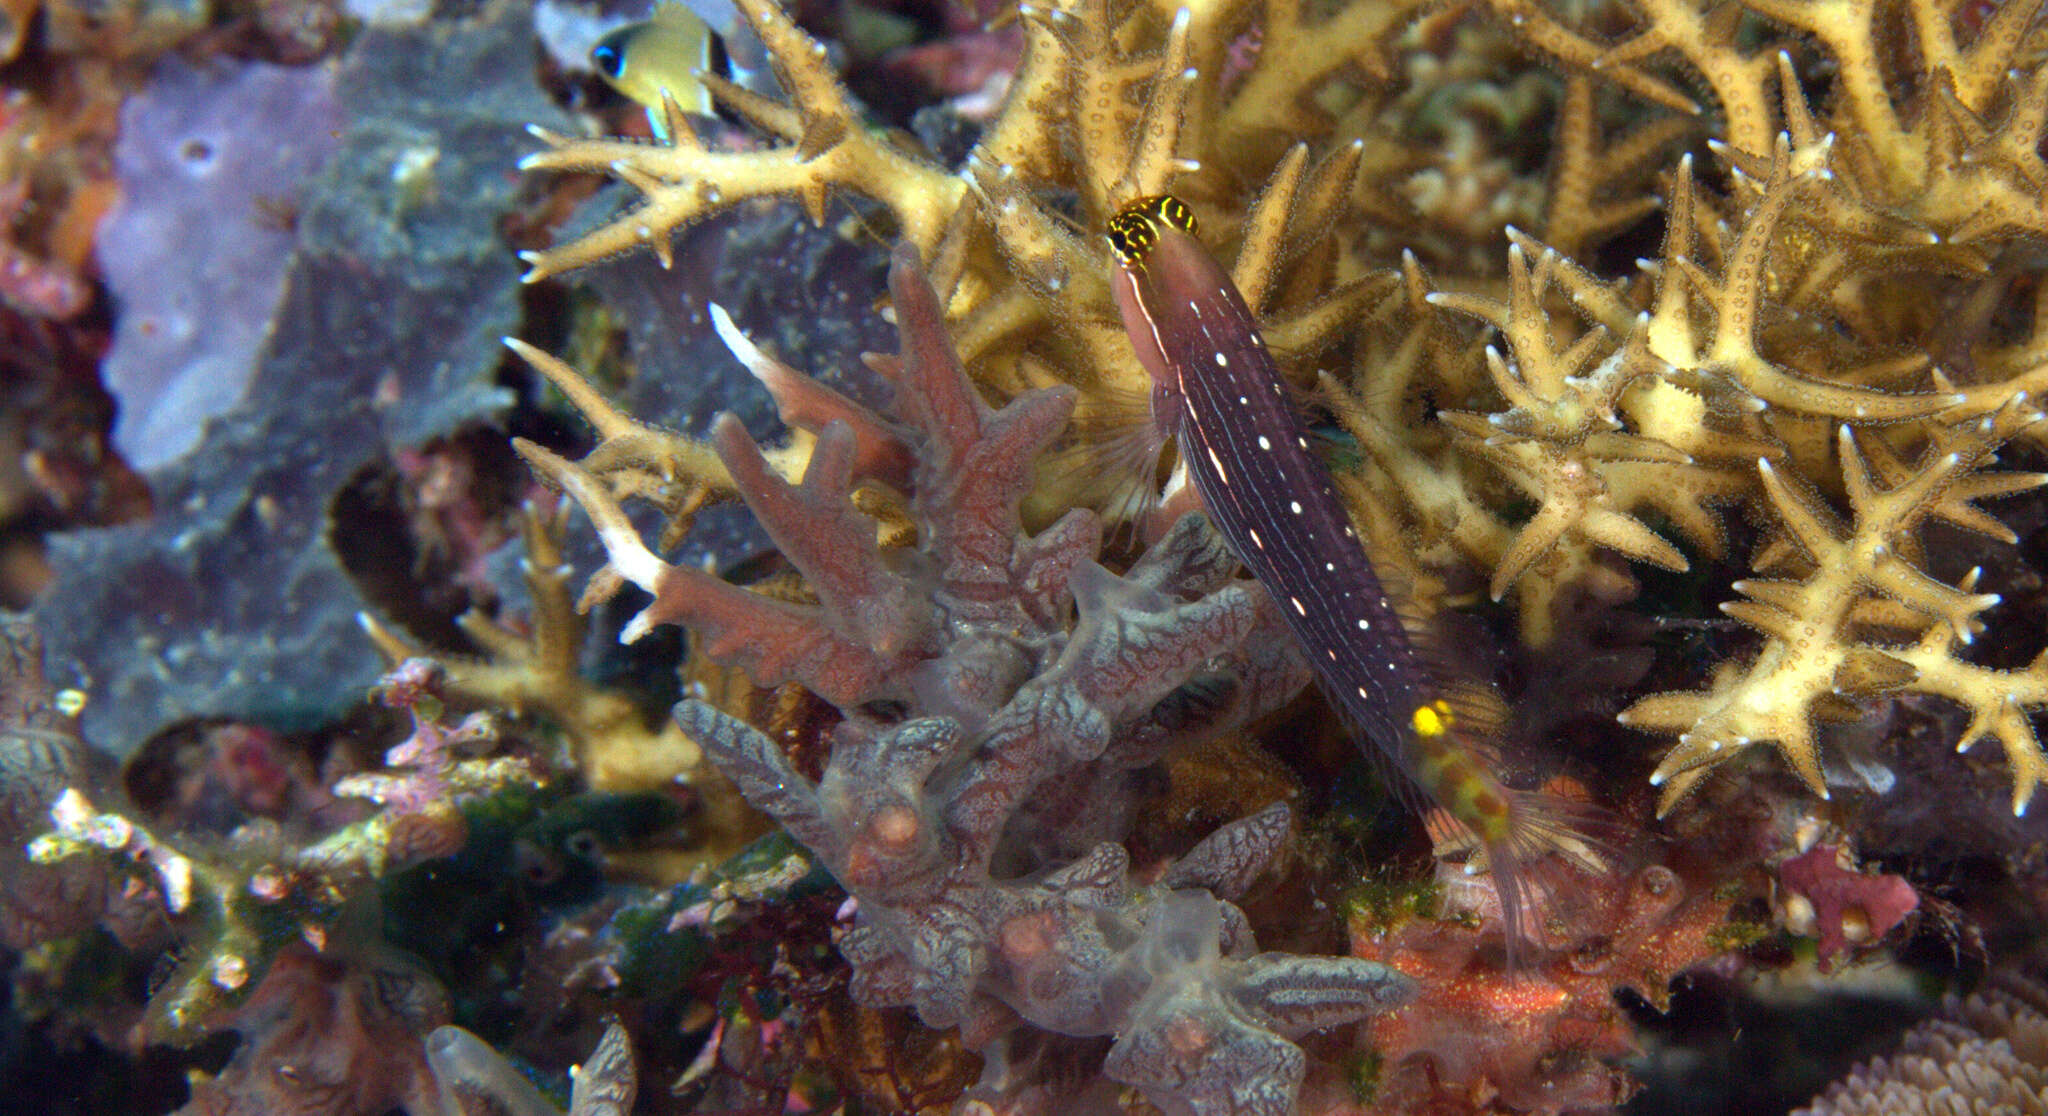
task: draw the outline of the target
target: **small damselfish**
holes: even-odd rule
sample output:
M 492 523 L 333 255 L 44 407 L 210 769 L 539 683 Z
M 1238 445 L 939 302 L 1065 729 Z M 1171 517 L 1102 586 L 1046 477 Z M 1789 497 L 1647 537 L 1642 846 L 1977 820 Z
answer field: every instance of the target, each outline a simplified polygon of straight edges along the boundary
M 663 94 L 673 97 L 682 111 L 708 117 L 716 114 L 715 102 L 698 75 L 707 74 L 731 78 L 731 67 L 722 38 L 688 7 L 677 0 L 658 0 L 649 18 L 619 27 L 604 35 L 591 50 L 589 60 L 606 83 L 643 107 L 656 139 L 669 140 Z
M 1213 522 L 1237 555 L 1274 598 L 1333 701 L 1411 798 L 1416 795 L 1460 824 L 1483 850 L 1498 891 L 1511 955 L 1535 899 L 1526 871 L 1537 858 L 1558 851 L 1583 867 L 1599 868 L 1586 837 L 1575 831 L 1572 806 L 1538 793 L 1509 789 L 1497 778 L 1490 731 L 1464 698 L 1474 687 L 1447 679 L 1419 651 L 1406 621 L 1376 574 L 1324 467 L 1314 454 L 1256 324 L 1234 283 L 1198 239 L 1193 212 L 1174 196 L 1147 196 L 1128 204 L 1108 223 L 1107 236 L 1119 266 L 1112 282 L 1114 298 L 1138 358 L 1152 379 L 1154 421 L 1172 438 Z

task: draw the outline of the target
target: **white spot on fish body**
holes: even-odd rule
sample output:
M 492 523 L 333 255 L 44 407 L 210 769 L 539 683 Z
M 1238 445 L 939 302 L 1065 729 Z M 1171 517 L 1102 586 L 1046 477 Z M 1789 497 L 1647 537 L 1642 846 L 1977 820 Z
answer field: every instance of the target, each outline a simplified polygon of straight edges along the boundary
M 1213 355 L 1218 367 L 1228 367 L 1228 361 L 1226 355 L 1220 351 Z
M 1256 529 L 1249 529 L 1248 532 L 1250 538 L 1255 547 L 1263 550 L 1264 544 Z
M 1305 616 L 1306 612 L 1305 607 L 1298 597 L 1290 597 L 1290 601 L 1299 615 Z
M 1356 621 L 1358 629 L 1365 632 L 1370 630 L 1370 622 L 1366 619 L 1362 618 Z
M 1263 435 L 1258 436 L 1258 443 L 1261 450 L 1270 451 L 1272 447 L 1269 439 Z
M 1227 484 L 1228 480 L 1226 471 L 1220 459 L 1213 448 L 1208 448 L 1208 454 L 1220 480 Z
M 1303 507 L 1299 501 L 1290 501 L 1290 508 L 1293 514 L 1299 515 L 1303 513 Z

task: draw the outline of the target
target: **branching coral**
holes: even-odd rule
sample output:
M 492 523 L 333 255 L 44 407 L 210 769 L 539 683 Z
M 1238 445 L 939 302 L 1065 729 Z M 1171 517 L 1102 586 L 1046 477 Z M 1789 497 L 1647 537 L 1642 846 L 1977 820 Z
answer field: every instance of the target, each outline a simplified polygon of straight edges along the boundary
M 1643 22 L 1637 33 L 1600 55 L 1599 65 L 1631 64 L 1671 50 L 1706 82 L 1721 110 L 1724 143 L 1734 151 L 1760 156 L 1769 150 L 1775 118 L 1803 145 L 1826 131 L 1844 142 L 1844 173 L 1822 220 L 1838 220 L 1864 210 L 1846 231 L 1873 232 L 1872 222 L 1907 221 L 1939 239 L 1965 244 L 2010 231 L 2048 233 L 2038 187 L 2048 176 L 2038 145 L 2048 121 L 2048 76 L 2035 65 L 2021 66 L 2023 49 L 2040 10 L 2039 0 L 2004 4 L 1978 27 L 1972 43 L 1959 43 L 1956 6 L 1939 0 L 1915 0 L 1905 5 L 1906 33 L 1889 31 L 1887 6 L 1871 0 L 1839 0 L 1810 4 L 1749 0 L 1745 6 L 1769 21 L 1811 35 L 1837 67 L 1830 112 L 1818 120 L 1812 115 L 1788 54 L 1773 49 L 1744 53 L 1730 26 L 1740 9 L 1715 10 L 1683 0 L 1642 0 L 1631 5 Z M 1912 55 L 1897 60 L 1889 51 L 1901 39 L 1910 39 Z
M 1828 795 L 1814 732 L 1814 719 L 1855 715 L 1851 699 L 1909 687 L 1956 699 L 1974 712 L 1963 746 L 1987 734 L 2001 740 L 2013 769 L 2015 813 L 2024 808 L 2048 767 L 2021 704 L 2040 687 L 2022 673 L 1988 670 L 1954 658 L 1954 644 L 1979 628 L 1976 616 L 1999 598 L 1974 592 L 1975 575 L 1954 587 L 1932 578 L 1906 558 L 1915 552 L 1913 532 L 1932 517 L 2003 533 L 2005 529 L 1971 505 L 1973 500 L 2043 483 L 2042 476 L 1970 473 L 2016 430 L 2041 418 L 2021 399 L 1996 414 L 1948 431 L 1905 474 L 1873 468 L 1846 427 L 1840 433 L 1844 479 L 1855 521 L 1846 531 L 1826 508 L 1765 460 L 1758 465 L 1773 509 L 1789 534 L 1771 569 L 1788 568 L 1802 576 L 1740 582 L 1736 587 L 1750 599 L 1725 605 L 1724 611 L 1766 633 L 1764 648 L 1746 668 L 1724 668 L 1707 692 L 1652 695 L 1623 711 L 1625 725 L 1679 733 L 1679 742 L 1652 778 L 1667 785 L 1666 809 L 1695 784 L 1701 772 L 1757 743 L 1774 743 L 1817 795 Z M 1858 638 L 1866 627 L 1924 629 L 1922 643 L 1907 650 Z M 1886 473 L 1894 474 L 1889 487 L 1878 487 Z
M 560 726 L 568 741 L 577 772 L 590 788 L 602 791 L 659 790 L 684 781 L 697 789 L 706 854 L 717 860 L 732 853 L 758 827 L 727 781 L 705 764 L 700 749 L 668 720 L 649 726 L 640 707 L 627 696 L 592 684 L 581 676 L 578 659 L 586 631 L 568 586 L 571 572 L 561 553 L 561 536 L 566 524 L 566 506 L 547 513 L 529 502 L 521 519 L 526 554 L 521 565 L 532 605 L 522 630 L 472 611 L 457 619 L 462 628 L 489 656 L 480 660 L 448 656 L 438 659 L 442 685 L 453 695 L 485 708 L 537 714 Z M 395 669 L 424 652 L 366 613 L 360 622 Z
M 656 559 L 588 471 L 527 444 L 521 452 L 590 511 L 617 571 L 655 595 L 631 631 L 657 623 L 691 623 L 713 658 L 744 663 L 760 685 L 797 681 L 842 711 L 822 779 L 807 778 L 769 737 L 701 702 L 684 702 L 677 716 L 747 795 L 817 853 L 859 902 L 856 924 L 841 946 L 855 967 L 855 996 L 872 1005 L 912 1005 L 931 1026 L 960 1027 L 969 1046 L 989 1047 L 1023 1024 L 1065 1035 L 1116 1035 L 1104 1071 L 1175 1112 L 1281 1114 L 1290 1109 L 1307 1061 L 1286 1036 L 1359 1018 L 1401 1002 L 1408 982 L 1371 962 L 1259 953 L 1242 914 L 1225 900 L 1241 894 L 1286 837 L 1290 813 L 1279 804 L 1216 832 L 1147 884 L 1135 879 L 1120 837 L 1129 799 L 1124 773 L 1272 707 L 1306 681 L 1261 593 L 1227 579 L 1232 564 L 1198 519 L 1184 520 L 1121 578 L 1092 563 L 1101 528 L 1093 514 L 1076 509 L 1036 536 L 1024 535 L 1017 508 L 1030 480 L 1020 468 L 1058 433 L 1072 400 L 1064 389 L 1029 392 L 994 410 L 978 398 L 947 341 L 939 307 L 908 244 L 899 248 L 890 283 L 904 356 L 890 363 L 900 427 L 827 425 L 799 485 L 779 479 L 731 419 L 715 432 L 722 458 L 758 517 L 816 594 L 815 606 L 777 602 Z M 852 501 L 863 437 L 896 440 L 913 463 L 907 507 L 918 545 L 885 561 L 871 520 Z
M 1203 218 L 1239 244 L 1236 277 L 1254 306 L 1270 309 L 1267 337 L 1286 353 L 1323 350 L 1378 283 L 1360 285 L 1360 272 L 1327 250 L 1367 150 L 1361 142 L 1332 141 L 1318 158 L 1284 137 L 1329 135 L 1336 117 L 1316 99 L 1328 87 L 1349 91 L 1361 74 L 1385 73 L 1384 42 L 1419 4 L 1366 5 L 1332 18 L 1310 20 L 1291 2 L 1260 4 L 1231 0 L 1192 6 L 1090 3 L 1019 9 L 1026 45 L 1005 101 L 962 168 L 942 168 L 867 127 L 823 63 L 824 51 L 768 0 L 751 0 L 740 7 L 768 48 L 792 103 L 784 106 L 715 80 L 712 86 L 734 110 L 785 146 L 746 152 L 711 151 L 677 114 L 672 146 L 542 135 L 551 148 L 525 160 L 528 168 L 613 173 L 643 194 L 642 206 L 583 239 L 529 257 L 539 278 L 645 244 L 664 254 L 675 228 L 763 193 L 796 196 L 818 220 L 832 191 L 873 199 L 933 265 L 964 357 L 998 399 L 1061 382 L 1080 387 L 1072 432 L 1085 447 L 1114 436 L 1138 418 L 1146 390 L 1108 304 L 1106 247 L 1073 227 L 1061 197 L 1078 197 L 1084 227 L 1098 226 L 1124 199 L 1173 186 L 1204 210 Z M 1133 481 L 1075 468 L 1048 478 L 1033 504 L 1057 512 L 1075 503 L 1112 503 Z M 1228 88 L 1222 81 L 1232 40 L 1259 24 L 1266 28 L 1255 63 Z M 721 475 L 700 453 L 678 464 L 715 484 Z M 1281 298 L 1283 284 L 1319 292 Z
M 48 812 L 50 828 L 28 846 L 32 862 L 61 866 L 79 857 L 110 856 L 130 876 L 132 892 L 152 897 L 192 946 L 150 998 L 148 1023 L 163 1038 L 190 1043 L 222 1025 L 224 1015 L 258 989 L 281 949 L 298 940 L 320 948 L 334 931 L 339 910 L 387 872 L 461 848 L 466 829 L 459 803 L 469 797 L 534 779 L 529 764 L 517 758 L 472 756 L 463 753 L 489 737 L 488 719 L 478 715 L 453 728 L 441 724 L 437 677 L 431 665 L 417 660 L 391 675 L 383 692 L 388 702 L 413 714 L 414 736 L 391 750 L 390 763 L 405 770 L 344 779 L 342 791 L 380 802 L 384 809 L 313 841 L 297 844 L 273 825 L 246 825 L 222 845 L 157 834 L 118 811 L 102 810 L 77 785 L 65 787 Z
M 1722 663 L 1705 693 L 1653 695 L 1626 711 L 1623 722 L 1680 738 L 1655 774 L 1667 810 L 1710 767 L 1758 743 L 1775 743 L 1814 792 L 1826 794 L 1813 723 L 1856 715 L 1856 699 L 1907 691 L 1942 695 L 1972 711 L 1963 746 L 1992 735 L 2006 748 L 2020 810 L 2048 768 L 2026 717 L 2039 689 L 2031 672 L 1991 671 L 1957 655 L 1998 595 L 1940 582 L 1925 570 L 1923 527 L 1935 519 L 2010 542 L 2014 535 L 1973 501 L 2027 491 L 2042 477 L 1984 471 L 2007 439 L 2038 441 L 2042 315 L 1994 320 L 2018 273 L 2041 251 L 2042 118 L 2038 4 L 2005 5 L 1968 35 L 1952 4 L 1909 3 L 1896 23 L 1881 3 L 1748 4 L 1750 12 L 1810 34 L 1834 69 L 1827 104 L 1813 105 L 1802 87 L 1821 66 L 1795 45 L 1745 48 L 1744 9 L 1650 0 L 1624 5 L 1638 25 L 1611 48 L 1550 19 L 1537 6 L 1505 0 L 1491 5 L 1538 49 L 1667 105 L 1673 88 L 1648 75 L 1674 54 L 1705 81 L 1721 113 L 1713 149 L 1729 180 L 1725 197 L 1701 188 L 1688 155 L 1669 179 L 1663 251 L 1639 279 L 1612 283 L 1514 233 L 1508 299 L 1445 292 L 1430 301 L 1487 320 L 1503 344 L 1486 362 L 1504 411 L 1444 417 L 1468 450 L 1539 504 L 1508 549 L 1490 556 L 1466 534 L 1463 551 L 1492 565 L 1496 596 L 1523 579 L 1525 633 L 1548 638 L 1529 622 L 1529 578 L 1574 573 L 1595 544 L 1665 567 L 1685 568 L 1687 558 L 1641 520 L 1647 510 L 1708 556 L 1726 545 L 1718 504 L 1747 500 L 1775 529 L 1726 612 L 1766 635 L 1754 660 Z M 1585 133 L 1590 101 L 1567 103 L 1566 136 Z M 1832 493 L 1847 499 L 1846 520 L 1827 505 Z M 1554 547 L 1551 569 L 1532 560 Z

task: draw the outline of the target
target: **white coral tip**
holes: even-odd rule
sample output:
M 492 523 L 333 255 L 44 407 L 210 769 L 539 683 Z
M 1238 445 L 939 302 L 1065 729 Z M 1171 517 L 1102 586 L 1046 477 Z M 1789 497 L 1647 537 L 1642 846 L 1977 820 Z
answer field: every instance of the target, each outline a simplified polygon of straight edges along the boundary
M 765 379 L 762 366 L 768 361 L 765 354 L 746 337 L 738 328 L 722 305 L 712 302 L 707 308 L 715 332 L 737 360 L 759 379 Z

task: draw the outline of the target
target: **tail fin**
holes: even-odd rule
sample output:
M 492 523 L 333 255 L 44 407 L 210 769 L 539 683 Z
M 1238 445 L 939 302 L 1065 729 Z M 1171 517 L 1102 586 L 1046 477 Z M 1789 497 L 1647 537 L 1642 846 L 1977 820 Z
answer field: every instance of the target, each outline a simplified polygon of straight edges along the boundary
M 1430 812 L 1426 824 L 1440 862 L 1470 882 L 1486 882 L 1465 900 L 1469 910 L 1483 918 L 1498 915 L 1508 969 L 1514 970 L 1531 958 L 1575 942 L 1574 915 L 1595 916 L 1592 892 L 1617 873 L 1620 863 L 1617 821 L 1611 814 L 1590 802 L 1570 780 L 1554 780 L 1541 791 L 1508 790 L 1508 815 L 1504 835 L 1487 841 L 1443 809 Z

